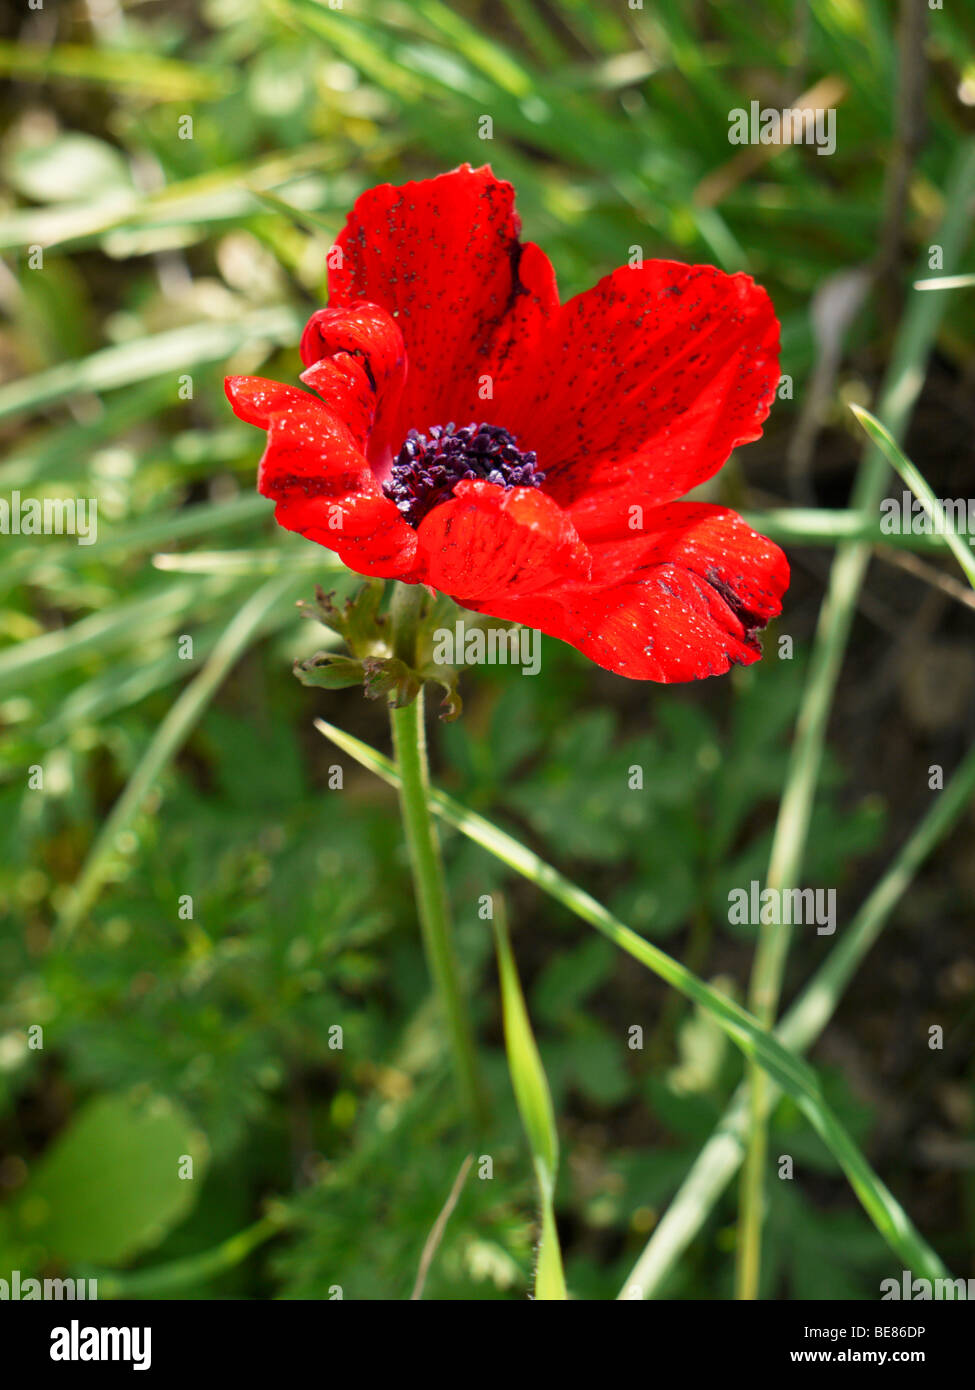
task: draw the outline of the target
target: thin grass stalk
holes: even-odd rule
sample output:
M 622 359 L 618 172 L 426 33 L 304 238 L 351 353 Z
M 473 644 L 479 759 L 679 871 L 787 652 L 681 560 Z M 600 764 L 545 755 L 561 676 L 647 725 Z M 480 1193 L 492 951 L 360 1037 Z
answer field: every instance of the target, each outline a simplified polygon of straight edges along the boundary
M 857 601 L 871 553 L 866 543 L 843 544 L 837 551 L 820 615 L 784 793 L 775 829 L 766 885 L 776 891 L 798 886 L 833 697 L 852 626 Z M 759 1297 L 767 1140 L 768 1090 L 765 1074 L 751 1067 L 749 1074 L 751 1093 L 750 1143 L 742 1178 L 736 1266 L 736 1294 L 747 1301 Z M 916 295 L 903 321 L 876 413 L 895 440 L 901 438 L 924 381 L 925 363 L 947 302 L 937 295 Z M 763 1026 L 770 1027 L 777 1015 L 792 926 L 781 924 L 761 928 L 748 993 L 749 1008 Z M 946 214 L 938 236 L 946 265 L 954 265 L 963 249 L 970 222 L 969 201 L 975 193 L 975 143 L 968 144 L 955 166 L 946 195 Z M 883 451 L 872 443 L 861 460 L 853 493 L 853 509 L 870 521 L 878 509 L 889 472 Z

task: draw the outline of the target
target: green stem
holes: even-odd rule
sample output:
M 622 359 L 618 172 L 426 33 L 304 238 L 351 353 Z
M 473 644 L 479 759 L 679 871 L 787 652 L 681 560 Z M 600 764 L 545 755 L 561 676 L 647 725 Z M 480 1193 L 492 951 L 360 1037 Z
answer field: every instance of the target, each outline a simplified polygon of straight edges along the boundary
M 395 583 L 389 611 L 393 655 L 412 668 L 416 665 L 417 630 L 428 592 L 422 584 Z
M 156 1298 L 165 1296 L 175 1289 L 193 1288 L 238 1266 L 256 1249 L 286 1229 L 294 1221 L 291 1213 L 279 1203 L 273 1210 L 246 1229 L 228 1238 L 212 1249 L 161 1265 L 130 1273 L 110 1271 L 93 1271 L 88 1277 L 97 1278 L 100 1297 L 104 1299 Z
M 739 1240 L 737 1249 L 735 1294 L 738 1300 L 755 1300 L 759 1297 L 761 1262 L 761 1247 L 764 1218 L 764 1172 L 768 1149 L 766 1115 L 768 1096 L 764 1072 L 750 1063 L 746 1069 L 748 1082 L 749 1140 L 742 1171 L 740 1186 Z
M 466 1107 L 478 1128 L 485 1124 L 486 1110 L 479 1078 L 473 1032 L 461 984 L 451 931 L 445 881 L 438 838 L 429 806 L 429 776 L 423 715 L 424 704 L 422 688 L 416 700 L 408 706 L 390 709 L 393 742 L 400 779 L 400 805 L 409 852 L 416 900 L 426 955 L 452 1045 L 454 1067 Z M 394 613 L 394 645 L 396 638 L 396 617 Z

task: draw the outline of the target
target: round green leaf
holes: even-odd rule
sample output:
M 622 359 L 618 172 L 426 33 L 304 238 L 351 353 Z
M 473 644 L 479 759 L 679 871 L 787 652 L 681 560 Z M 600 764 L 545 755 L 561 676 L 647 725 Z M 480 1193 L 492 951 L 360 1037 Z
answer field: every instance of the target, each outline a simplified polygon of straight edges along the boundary
M 206 1141 L 181 1110 L 163 1096 L 135 1092 L 120 1096 L 105 1096 L 87 1103 L 40 1160 L 10 1209 L 10 1235 L 18 1244 L 30 1249 L 38 1264 L 54 1260 L 115 1265 L 160 1242 L 166 1234 L 195 1204 L 207 1157 Z

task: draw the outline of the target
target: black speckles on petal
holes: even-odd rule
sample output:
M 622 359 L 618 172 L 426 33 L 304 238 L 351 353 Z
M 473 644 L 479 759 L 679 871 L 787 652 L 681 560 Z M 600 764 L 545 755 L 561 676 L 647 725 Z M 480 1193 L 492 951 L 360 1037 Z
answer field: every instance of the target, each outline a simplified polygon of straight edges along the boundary
M 332 271 L 329 284 L 334 302 L 360 298 L 380 305 L 399 323 L 406 343 L 409 370 L 397 422 L 401 439 L 412 426 L 424 431 L 445 420 L 504 419 L 506 387 L 522 390 L 542 321 L 557 312 L 557 294 L 550 268 L 534 247 L 529 266 L 519 239 L 520 223 L 514 209 L 514 189 L 487 169 L 464 168 L 400 188 L 385 186 L 370 190 L 360 198 L 339 241 L 345 252 L 343 264 Z
M 729 583 L 721 578 L 716 569 L 712 567 L 706 573 L 705 578 L 731 610 L 744 629 L 744 640 L 747 645 L 760 649 L 758 634 L 767 626 L 767 619 L 749 609 Z

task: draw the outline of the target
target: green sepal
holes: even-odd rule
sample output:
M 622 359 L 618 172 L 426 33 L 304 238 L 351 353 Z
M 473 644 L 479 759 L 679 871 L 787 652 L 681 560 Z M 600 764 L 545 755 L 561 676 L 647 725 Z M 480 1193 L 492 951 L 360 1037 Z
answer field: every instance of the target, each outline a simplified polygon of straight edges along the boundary
M 389 650 L 389 626 L 387 617 L 379 612 L 385 589 L 384 581 L 370 578 L 341 608 L 332 602 L 333 592 L 326 593 L 320 585 L 316 585 L 314 603 L 302 602 L 298 605 L 301 616 L 314 619 L 341 636 L 352 653 L 360 659 L 386 655 Z
M 419 693 L 422 682 L 415 672 L 397 657 L 376 658 L 371 656 L 363 662 L 365 695 L 371 699 L 385 698 L 391 707 L 400 708 L 413 702 Z
M 453 722 L 461 715 L 463 703 L 459 690 L 460 668 L 437 666 L 426 666 L 419 674 L 425 684 L 438 685 L 445 694 L 440 703 L 440 719 L 444 722 Z
M 384 580 L 371 579 L 340 607 L 332 602 L 334 594 L 316 584 L 314 601 L 298 602 L 300 615 L 318 621 L 341 637 L 353 656 L 322 652 L 295 663 L 294 673 L 305 686 L 336 690 L 362 684 L 368 699 L 386 699 L 390 706 L 400 708 L 414 701 L 424 683 L 438 686 L 443 693 L 439 717 L 447 723 L 458 718 L 463 707 L 458 687 L 460 669 L 432 663 L 432 633 L 456 609 L 447 596 L 428 594 L 418 629 L 418 650 L 424 664 L 418 671 L 391 653 L 391 625 L 388 614 L 379 611 L 385 592 Z
M 352 657 L 325 652 L 320 652 L 303 661 L 295 661 L 294 666 L 294 674 L 304 686 L 328 689 L 340 689 L 363 684 L 365 677 L 363 662 Z

